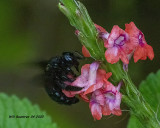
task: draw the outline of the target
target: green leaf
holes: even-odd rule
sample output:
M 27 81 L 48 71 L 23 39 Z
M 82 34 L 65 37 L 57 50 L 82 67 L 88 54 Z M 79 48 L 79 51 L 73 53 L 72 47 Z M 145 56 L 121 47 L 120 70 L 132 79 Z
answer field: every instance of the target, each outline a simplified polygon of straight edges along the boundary
M 36 105 L 32 105 L 30 101 L 27 99 L 25 99 L 21 100 L 14 95 L 10 97 L 3 93 L 0 93 L 0 128 L 37 128 L 57 128 L 56 124 L 51 122 L 53 121 L 51 119 L 44 111 L 41 111 L 39 107 Z M 20 117 L 21 115 L 21 119 Z M 31 118 L 32 117 L 34 118 Z
M 128 127 L 126 128 L 143 128 L 143 127 L 137 118 L 133 115 L 132 115 L 129 120 Z
M 149 104 L 156 113 L 155 115 L 157 116 L 156 119 L 159 120 L 160 120 L 160 70 L 155 74 L 151 73 L 151 75 L 150 73 L 146 80 L 142 81 L 142 82 L 139 87 L 139 89 L 142 94 L 144 98 Z M 133 116 L 135 115 L 131 115 L 131 117 L 129 121 L 128 128 L 142 128 L 142 126 L 140 126 L 140 124 L 139 120 L 138 120 Z

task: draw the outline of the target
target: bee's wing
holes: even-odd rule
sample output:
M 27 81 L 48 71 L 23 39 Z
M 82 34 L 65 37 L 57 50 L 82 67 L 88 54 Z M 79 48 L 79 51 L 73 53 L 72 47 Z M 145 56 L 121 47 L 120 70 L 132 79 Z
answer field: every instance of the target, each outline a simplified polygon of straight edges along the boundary
M 43 69 L 44 71 L 48 63 L 48 61 L 38 61 L 40 62 L 36 62 L 35 65 L 36 65 Z
M 34 78 L 32 78 L 27 82 L 29 83 L 33 86 L 37 87 L 44 88 L 45 83 L 44 74 L 40 74 L 38 75 L 32 77 Z
M 28 80 L 28 83 L 33 86 L 42 87 L 44 87 L 45 82 L 45 78 L 44 73 L 46 67 L 48 63 L 48 61 L 33 61 L 35 62 L 30 62 L 24 65 L 27 65 L 28 68 L 29 66 L 32 70 L 33 68 L 37 70 L 38 68 L 38 72 L 36 73 L 40 73 L 33 76 L 33 77 Z

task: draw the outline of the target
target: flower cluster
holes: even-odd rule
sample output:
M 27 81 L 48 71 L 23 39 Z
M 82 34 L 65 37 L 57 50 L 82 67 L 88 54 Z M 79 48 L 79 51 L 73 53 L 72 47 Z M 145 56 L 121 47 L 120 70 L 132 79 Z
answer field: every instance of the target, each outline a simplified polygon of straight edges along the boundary
M 99 69 L 100 62 L 96 61 L 91 64 L 85 64 L 81 69 L 81 75 L 76 78 L 76 80 L 69 84 L 72 86 L 80 87 L 83 89 L 79 91 L 69 91 L 63 90 L 63 93 L 68 97 L 74 97 L 77 93 L 84 101 L 89 102 L 89 105 L 93 118 L 99 120 L 102 118 L 102 115 L 108 115 L 113 114 L 119 116 L 122 114 L 120 107 L 121 99 L 122 95 L 120 92 L 119 93 L 122 82 L 119 83 L 118 86 L 114 86 L 111 82 L 108 81 L 109 77 L 111 77 L 112 73 L 111 72 L 107 73 L 104 69 Z M 97 38 L 103 40 L 106 50 L 104 54 L 107 61 L 108 62 L 112 64 L 117 63 L 120 59 L 124 64 L 124 70 L 126 67 L 126 71 L 130 60 L 133 55 L 134 61 L 136 63 L 139 59 L 143 60 L 147 59 L 148 56 L 151 61 L 154 57 L 154 53 L 152 48 L 145 40 L 143 33 L 137 28 L 133 22 L 130 23 L 125 25 L 125 30 L 123 30 L 116 25 L 112 27 L 111 33 L 108 33 L 105 29 L 100 26 L 96 24 L 95 23 L 95 27 L 97 31 Z M 85 57 L 91 57 L 90 53 L 89 52 L 84 45 L 83 47 L 82 45 L 82 52 Z M 75 31 L 76 35 L 79 35 L 79 31 L 77 30 Z
M 108 79 L 112 74 L 111 72 L 107 73 L 106 72 L 105 70 L 99 68 L 100 63 L 98 62 L 94 62 L 91 64 L 85 64 L 81 69 L 81 74 L 75 81 L 70 84 L 73 86 L 81 87 L 84 88 L 80 91 L 67 91 L 63 90 L 63 92 L 66 96 L 71 97 L 75 96 L 76 94 L 80 94 L 79 95 L 84 101 L 89 102 L 89 106 L 91 110 L 92 116 L 93 114 L 94 119 L 100 120 L 103 114 L 104 115 L 108 115 L 112 114 L 117 115 L 121 115 L 120 102 L 121 104 L 121 93 L 119 92 L 120 88 L 120 83 L 117 87 L 111 84 L 108 80 Z
M 95 26 L 99 35 L 99 37 L 103 39 L 104 43 L 104 47 L 108 49 L 106 50 L 105 54 L 105 57 L 108 62 L 112 64 L 116 63 L 121 59 L 124 64 L 129 64 L 129 61 L 133 54 L 134 62 L 136 62 L 140 59 L 142 60 L 146 60 L 148 56 L 151 61 L 154 57 L 154 54 L 153 49 L 150 45 L 149 46 L 145 40 L 144 35 L 138 28 L 137 28 L 133 22 L 129 22 L 131 23 L 125 25 L 125 30 L 123 30 L 116 25 L 114 26 L 113 27 L 110 34 L 103 28 L 102 27 L 95 24 Z M 90 55 L 88 51 L 86 50 L 84 46 L 83 45 L 82 52 L 85 57 L 90 57 Z

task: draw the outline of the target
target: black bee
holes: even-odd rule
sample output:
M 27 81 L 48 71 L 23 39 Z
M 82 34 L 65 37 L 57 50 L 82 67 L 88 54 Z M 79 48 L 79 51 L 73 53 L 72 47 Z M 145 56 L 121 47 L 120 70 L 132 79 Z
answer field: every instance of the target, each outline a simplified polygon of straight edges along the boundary
M 78 72 L 78 68 L 79 64 L 78 60 L 82 58 L 74 53 L 68 52 L 64 52 L 63 51 L 62 56 L 57 56 L 52 58 L 48 61 L 45 61 L 40 63 L 41 67 L 43 67 L 44 71 L 44 74 L 45 88 L 48 94 L 51 98 L 53 100 L 60 104 L 70 105 L 79 102 L 79 99 L 75 97 L 67 97 L 62 91 L 62 90 L 73 91 L 78 91 L 82 89 L 82 88 L 69 85 L 69 83 L 70 83 L 74 81 L 76 77 L 76 75 L 71 68 L 74 67 Z

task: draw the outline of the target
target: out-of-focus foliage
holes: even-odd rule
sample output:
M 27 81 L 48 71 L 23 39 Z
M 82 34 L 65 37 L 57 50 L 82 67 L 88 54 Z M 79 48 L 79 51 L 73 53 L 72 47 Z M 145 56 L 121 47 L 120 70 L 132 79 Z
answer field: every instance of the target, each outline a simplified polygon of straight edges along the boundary
M 160 120 L 160 70 L 155 74 L 151 73 L 144 82 L 143 80 L 139 87 L 140 92 L 143 94 L 144 98 L 150 105 L 155 112 L 156 112 L 157 120 Z M 128 128 L 141 128 L 139 121 L 133 116 L 132 115 L 129 121 Z
M 28 30 L 23 30 L 21 27 L 22 24 L 17 20 L 21 20 L 20 19 L 19 15 L 20 13 L 16 6 L 13 5 L 16 4 L 12 1 L 11 0 L 7 1 L 2 0 L 0 3 L 0 44 L 0 69 L 8 68 L 12 68 L 12 69 L 19 64 L 22 63 L 26 62 L 35 56 L 35 54 L 31 39 L 29 38 L 29 34 Z
M 25 99 L 21 100 L 14 95 L 10 97 L 8 96 L 4 93 L 0 93 L 0 127 L 3 128 L 23 128 L 57 128 L 56 124 L 54 123 L 52 123 L 51 119 L 45 112 L 40 110 L 39 107 L 40 106 L 34 105 L 34 107 L 28 99 Z M 22 116 L 27 116 L 25 117 L 20 117 Z

